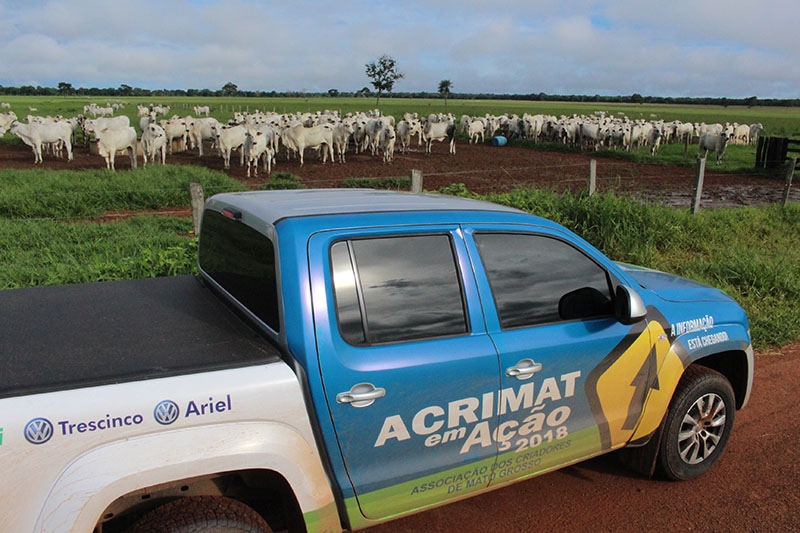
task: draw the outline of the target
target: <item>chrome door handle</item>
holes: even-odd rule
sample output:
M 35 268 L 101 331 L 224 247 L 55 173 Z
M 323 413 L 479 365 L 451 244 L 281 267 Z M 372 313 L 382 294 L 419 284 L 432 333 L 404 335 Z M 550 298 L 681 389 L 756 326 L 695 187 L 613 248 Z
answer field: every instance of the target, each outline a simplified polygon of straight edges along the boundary
M 375 400 L 385 396 L 386 392 L 385 388 L 379 388 L 370 383 L 360 383 L 355 385 L 348 391 L 337 394 L 336 399 L 337 403 L 348 403 L 357 408 L 366 407 L 374 403 Z
M 536 373 L 542 369 L 542 363 L 536 363 L 533 359 L 527 358 L 519 361 L 515 366 L 511 367 L 506 370 L 506 375 L 510 377 L 515 377 L 519 380 L 526 380 L 531 378 Z

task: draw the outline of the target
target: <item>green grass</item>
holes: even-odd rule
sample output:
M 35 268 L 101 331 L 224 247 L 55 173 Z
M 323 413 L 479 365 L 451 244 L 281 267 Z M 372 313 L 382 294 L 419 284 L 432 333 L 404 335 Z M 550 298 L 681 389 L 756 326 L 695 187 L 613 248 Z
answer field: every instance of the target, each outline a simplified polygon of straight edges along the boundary
M 7 170 L 0 173 L 0 288 L 6 288 L 181 274 L 193 271 L 196 242 L 191 235 L 191 220 L 181 218 L 141 217 L 109 223 L 87 222 L 111 211 L 156 209 L 188 205 L 188 182 L 201 182 L 206 196 L 222 191 L 243 190 L 240 182 L 202 167 L 153 166 L 135 171 L 112 174 L 102 171 L 51 172 L 39 170 Z M 555 220 L 577 232 L 614 259 L 668 271 L 720 287 L 743 304 L 750 318 L 756 347 L 787 344 L 800 338 L 800 251 L 800 206 L 781 207 L 707 210 L 693 216 L 684 210 L 644 205 L 610 195 L 568 195 L 561 197 L 543 191 L 518 191 L 485 197 L 492 201 L 513 205 Z M 541 102 L 486 100 L 405 99 L 383 98 L 379 107 L 383 113 L 399 117 L 406 112 L 427 113 L 449 112 L 455 115 L 518 114 L 587 115 L 599 111 L 631 118 L 713 122 L 763 123 L 764 135 L 800 137 L 800 108 Z M 376 109 L 375 98 L 151 98 L 6 97 L 21 119 L 35 106 L 37 115 L 76 116 L 87 103 L 125 102 L 124 113 L 137 125 L 136 103 L 171 105 L 170 114 L 189 115 L 196 104 L 211 105 L 212 115 L 225 122 L 237 111 L 315 112 L 326 108 L 346 113 Z M 683 145 L 665 145 L 656 158 L 643 149 L 632 153 L 600 152 L 597 157 L 621 158 L 638 162 L 690 166 L 695 165 L 696 146 L 690 145 L 687 157 Z M 723 165 L 708 162 L 708 169 L 754 173 L 755 146 L 728 146 Z M 296 176 L 275 175 L 264 188 L 297 188 Z M 347 185 L 405 188 L 400 182 L 373 183 L 354 177 Z M 454 183 L 443 192 L 468 195 L 464 187 Z M 8 134 L 0 140 L 0 146 L 21 142 Z
M 153 165 L 131 172 L 110 173 L 104 169 L 93 170 L 56 172 L 38 169 L 24 170 L 0 170 L 0 218 L 48 218 L 61 219 L 94 218 L 110 211 L 125 210 L 146 210 L 189 205 L 189 182 L 196 182 L 202 185 L 206 196 L 219 192 L 244 190 L 241 183 L 225 174 L 198 166 Z
M 192 272 L 196 261 L 196 239 L 191 235 L 192 219 L 144 216 L 110 223 L 96 223 L 90 222 L 70 223 L 54 220 L 0 220 L 0 288 L 5 289 L 34 286 L 79 283 L 176 275 Z
M 509 193 L 488 195 L 484 198 L 497 203 L 514 206 L 559 222 L 583 237 L 614 260 L 641 265 L 687 277 L 720 288 L 739 302 L 747 311 L 750 319 L 754 343 L 758 347 L 785 345 L 800 339 L 800 253 L 800 204 L 790 204 L 786 207 L 705 209 L 692 216 L 688 210 L 646 205 L 609 194 L 595 195 L 575 194 L 558 197 L 548 192 L 519 190 Z
M 713 123 L 717 122 L 762 123 L 765 128 L 763 135 L 800 137 L 800 108 L 788 107 L 693 105 L 646 104 L 616 104 L 600 102 L 563 102 L 504 100 L 448 100 L 446 104 L 443 99 L 423 98 L 415 99 L 382 97 L 378 106 L 375 98 L 335 97 L 286 97 L 264 98 L 224 97 L 65 97 L 59 96 L 45 97 L 6 96 L 2 100 L 10 103 L 14 112 L 22 119 L 28 114 L 75 116 L 83 112 L 84 105 L 91 103 L 102 105 L 115 102 L 126 104 L 121 113 L 131 117 L 132 125 L 138 126 L 137 103 L 147 106 L 153 103 L 170 106 L 170 115 L 193 115 L 193 105 L 209 105 L 212 116 L 223 121 L 230 120 L 235 112 L 274 111 L 280 113 L 315 112 L 327 109 L 345 113 L 362 112 L 379 108 L 383 114 L 400 117 L 405 111 L 425 115 L 432 113 L 452 113 L 458 117 L 463 114 L 481 116 L 487 113 L 498 115 L 507 113 L 565 115 L 590 115 L 599 111 L 615 116 L 622 114 L 632 119 L 658 119 Z M 34 107 L 38 110 L 32 113 L 28 107 Z

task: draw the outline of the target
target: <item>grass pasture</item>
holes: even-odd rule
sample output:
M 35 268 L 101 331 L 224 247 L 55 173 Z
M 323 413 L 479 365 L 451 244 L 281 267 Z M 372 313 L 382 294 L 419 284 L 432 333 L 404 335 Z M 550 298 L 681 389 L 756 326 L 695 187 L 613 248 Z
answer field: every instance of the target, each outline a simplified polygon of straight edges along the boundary
M 508 113 L 552 114 L 556 116 L 589 115 L 600 112 L 615 116 L 625 115 L 631 119 L 657 119 L 712 123 L 716 122 L 763 123 L 765 135 L 795 137 L 800 137 L 800 108 L 788 107 L 760 107 L 699 105 L 634 104 L 594 102 L 562 102 L 503 100 L 455 100 L 431 99 L 381 98 L 379 106 L 374 98 L 310 97 L 306 98 L 182 97 L 101 97 L 93 98 L 66 96 L 43 97 L 3 96 L 0 100 L 7 102 L 21 120 L 29 114 L 75 116 L 83 112 L 83 106 L 92 103 L 103 105 L 116 103 L 125 104 L 120 113 L 130 116 L 132 124 L 138 125 L 137 105 L 170 105 L 170 114 L 186 115 L 193 114 L 194 105 L 209 105 L 212 116 L 222 121 L 232 118 L 234 112 L 274 111 L 280 113 L 315 112 L 327 109 L 347 113 L 380 109 L 383 114 L 399 117 L 406 112 L 415 112 L 424 115 L 431 113 L 452 113 L 458 117 L 462 115 L 481 116 L 487 113 L 497 115 Z
M 197 167 L 151 166 L 127 172 L 86 171 L 0 170 L 0 289 L 182 274 L 194 271 L 196 246 L 190 218 L 145 216 L 110 221 L 102 216 L 109 212 L 159 209 L 189 205 L 188 181 L 200 181 L 206 194 L 243 189 L 239 182 L 221 173 Z M 581 194 L 560 197 L 541 191 L 520 191 L 485 197 L 491 201 L 513 205 L 555 219 L 586 238 L 612 258 L 679 274 L 722 288 L 745 306 L 750 317 L 756 347 L 783 345 L 800 339 L 800 222 L 800 206 L 703 210 L 693 217 L 683 210 L 644 205 L 607 195 L 586 196 Z M 713 122 L 762 122 L 766 134 L 800 137 L 800 109 L 753 107 L 618 105 L 506 101 L 470 101 L 414 100 L 382 98 L 380 108 L 384 114 L 447 112 L 474 115 L 511 113 L 588 114 L 601 110 L 611 114 L 625 113 L 630 118 L 658 118 Z M 255 99 L 197 98 L 127 99 L 124 111 L 137 124 L 136 103 L 171 105 L 170 114 L 192 114 L 193 105 L 210 105 L 214 116 L 227 121 L 235 111 L 272 110 L 284 112 L 338 109 L 343 113 L 375 109 L 375 99 L 337 98 Z M 5 97 L 21 119 L 35 106 L 39 115 L 78 115 L 91 100 L 83 98 Z M 683 145 L 664 146 L 656 159 L 646 153 L 600 155 L 668 164 L 694 165 L 694 146 L 685 160 Z M 729 146 L 723 170 L 753 169 L 755 146 Z M 7 133 L 0 145 L 21 142 Z M 100 98 L 94 103 L 117 101 Z

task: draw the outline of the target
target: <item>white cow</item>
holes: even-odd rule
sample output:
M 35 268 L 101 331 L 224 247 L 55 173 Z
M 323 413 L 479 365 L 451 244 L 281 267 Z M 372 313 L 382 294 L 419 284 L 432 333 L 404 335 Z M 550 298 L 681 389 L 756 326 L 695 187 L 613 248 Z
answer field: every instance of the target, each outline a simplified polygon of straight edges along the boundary
M 759 133 L 763 130 L 763 125 L 760 123 L 755 123 L 750 125 L 749 142 L 750 144 L 754 144 L 757 141 Z
M 281 133 L 281 140 L 287 148 L 294 151 L 299 154 L 301 167 L 304 162 L 304 152 L 305 148 L 324 148 L 322 152 L 323 158 L 323 164 L 327 162 L 328 155 L 330 155 L 331 161 L 334 162 L 333 143 L 333 127 L 328 124 L 313 126 L 308 128 L 299 123 L 286 128 Z
M 422 127 L 421 122 L 417 119 L 404 119 L 397 123 L 396 132 L 398 140 L 399 138 L 401 151 L 404 155 L 410 143 L 411 139 L 415 134 L 419 135 L 421 143 L 422 131 Z
M 259 159 L 263 157 L 265 169 L 267 173 L 271 173 L 271 161 L 273 156 L 268 135 L 262 131 L 254 130 L 250 130 L 245 133 L 244 151 L 244 155 L 247 165 L 247 177 L 250 177 L 251 171 L 251 167 L 254 171 L 254 176 L 258 177 L 258 167 Z
M 164 130 L 166 135 L 168 150 L 171 155 L 173 151 L 173 140 L 180 139 L 184 148 L 186 149 L 189 132 L 189 128 L 186 119 L 178 116 L 173 116 L 172 118 L 159 120 L 159 123 Z
M 343 121 L 332 125 L 333 127 L 332 140 L 335 154 L 338 155 L 339 163 L 345 163 L 345 154 L 348 146 L 349 140 L 354 133 L 354 127 L 352 122 Z
M 129 116 L 123 115 L 112 117 L 101 117 L 94 119 L 86 119 L 82 124 L 84 135 L 96 135 L 97 132 L 106 129 L 124 129 L 131 126 Z
M 143 132 L 141 137 L 144 165 L 145 167 L 149 159 L 155 162 L 160 154 L 161 163 L 165 165 L 166 149 L 167 143 L 165 130 L 160 125 L 153 123 L 147 126 Z
M 485 142 L 485 123 L 481 118 L 477 118 L 470 121 L 467 127 L 467 131 L 470 145 L 474 141 L 477 145 L 478 141 L 478 137 L 480 137 L 480 141 L 481 143 Z
M 716 153 L 716 163 L 721 164 L 728 140 L 727 134 L 723 133 L 719 134 L 711 133 L 703 133 L 699 138 L 697 157 L 706 157 L 709 151 Z
M 13 122 L 18 120 L 17 115 L 12 111 L 5 113 L 0 113 L 0 136 L 4 135 L 8 130 Z
M 73 160 L 72 145 L 71 139 L 72 135 L 72 125 L 66 122 L 41 123 L 37 122 L 26 124 L 15 121 L 11 125 L 10 130 L 12 134 L 16 135 L 26 144 L 32 147 L 35 157 L 34 163 L 42 163 L 42 146 L 51 143 L 66 147 L 69 162 Z
M 423 128 L 423 135 L 426 145 L 426 154 L 430 154 L 432 142 L 435 140 L 441 142 L 447 139 L 449 142 L 449 152 L 452 156 L 456 153 L 455 142 L 455 135 L 456 127 L 453 121 L 448 120 L 443 122 L 432 122 L 428 121 Z
M 199 115 L 204 115 L 208 117 L 210 113 L 210 109 L 209 106 L 205 105 L 206 106 L 194 106 L 194 111 L 196 115 L 201 116 Z
M 383 161 L 385 163 L 391 163 L 393 159 L 394 150 L 396 142 L 396 133 L 394 128 L 389 124 L 384 124 L 378 135 L 377 143 L 378 149 L 382 155 Z
M 115 171 L 115 157 L 118 151 L 129 150 L 131 162 L 131 168 L 137 168 L 137 133 L 134 127 L 129 127 L 121 129 L 112 129 L 108 128 L 95 132 L 98 142 L 97 146 L 99 155 L 105 158 L 108 170 Z
M 212 117 L 202 117 L 193 119 L 189 125 L 189 131 L 190 147 L 198 147 L 198 157 L 203 157 L 203 145 L 204 141 L 211 140 L 216 147 L 216 137 L 215 128 L 222 128 L 218 120 Z
M 647 144 L 650 148 L 651 155 L 655 156 L 658 153 L 663 136 L 660 130 L 654 127 L 649 131 L 647 139 Z
M 239 124 L 231 126 L 212 127 L 216 133 L 217 141 L 220 152 L 223 158 L 225 169 L 230 169 L 230 159 L 232 150 L 237 149 L 240 153 L 240 166 L 244 166 L 244 146 L 247 129 L 244 125 Z

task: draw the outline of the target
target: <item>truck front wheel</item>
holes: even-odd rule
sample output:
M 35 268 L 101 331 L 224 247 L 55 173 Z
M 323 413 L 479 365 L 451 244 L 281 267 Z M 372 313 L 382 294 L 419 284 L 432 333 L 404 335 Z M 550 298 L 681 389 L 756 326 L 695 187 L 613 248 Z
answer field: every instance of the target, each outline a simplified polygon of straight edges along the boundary
M 271 529 L 263 518 L 251 508 L 237 500 L 221 497 L 202 496 L 177 499 L 152 510 L 134 524 L 128 533 L 270 533 Z
M 685 372 L 672 399 L 665 423 L 664 432 L 661 442 L 658 463 L 661 470 L 668 479 L 683 480 L 694 478 L 706 472 L 721 455 L 729 438 L 733 426 L 735 410 L 734 393 L 728 380 L 716 371 L 700 366 L 690 366 Z

